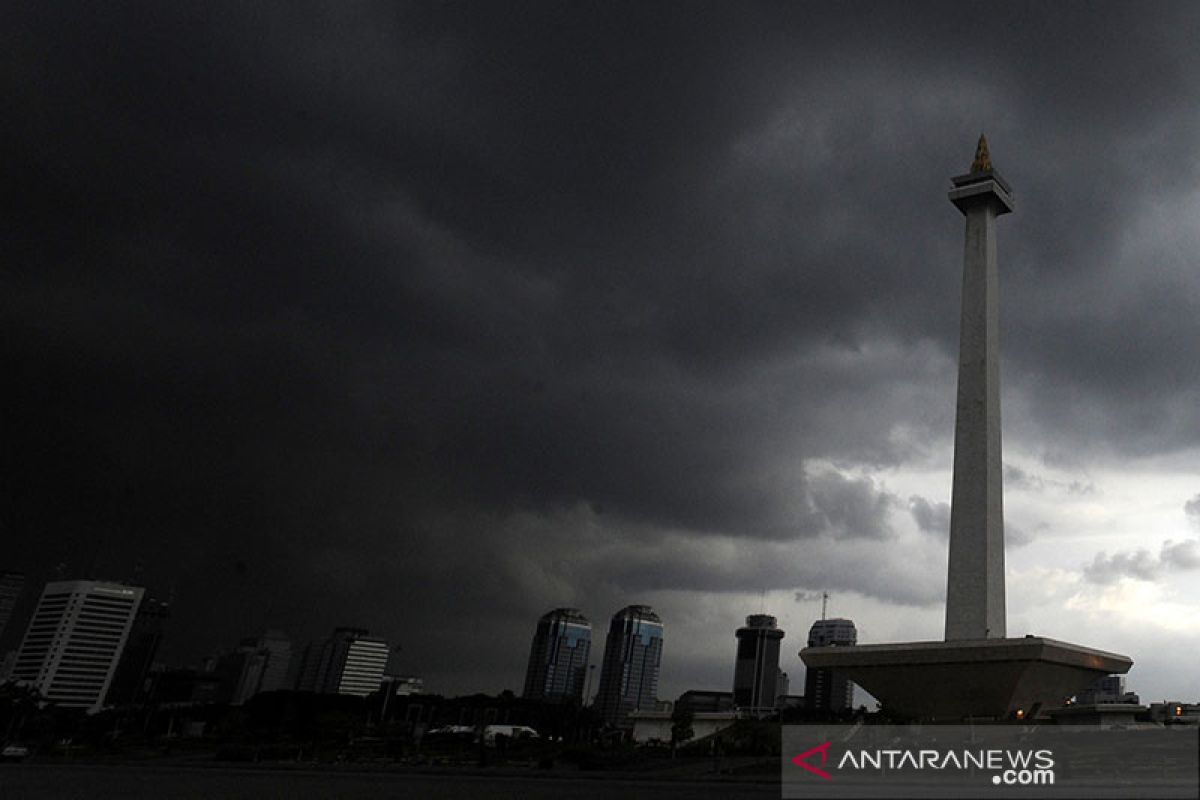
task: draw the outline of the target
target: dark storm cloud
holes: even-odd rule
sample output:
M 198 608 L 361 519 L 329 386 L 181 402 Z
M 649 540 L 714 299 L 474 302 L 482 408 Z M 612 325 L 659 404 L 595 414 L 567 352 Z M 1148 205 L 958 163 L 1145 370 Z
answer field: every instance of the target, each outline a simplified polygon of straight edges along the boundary
M 9 383 L 4 524 L 33 571 L 66 561 L 72 569 L 126 577 L 136 557 L 150 580 L 179 593 L 180 652 L 191 656 L 254 625 L 288 626 L 299 637 L 345 621 L 424 645 L 429 672 L 459 670 L 459 686 L 474 689 L 493 670 L 456 661 L 454 636 L 406 608 L 479 619 L 497 651 L 535 615 L 589 591 L 616 610 L 632 591 L 814 589 L 822 580 L 898 602 L 931 603 L 936 592 L 888 574 L 887 562 L 789 562 L 796 546 L 840 540 L 850 549 L 894 542 L 889 520 L 905 503 L 855 468 L 891 467 L 946 450 L 952 428 L 961 219 L 945 200 L 946 178 L 964 170 L 981 127 L 1021 205 L 1001 222 L 1006 388 L 1029 412 L 1006 417 L 1006 431 L 1048 459 L 1094 451 L 1141 454 L 1196 445 L 1198 378 L 1178 349 L 1198 339 L 1194 211 L 1200 125 L 1194 7 L 1054 6 L 709 6 L 477 3 L 284 7 L 26 6 L 6 14 L 3 239 Z M 908 507 L 921 529 L 939 525 L 945 504 L 913 497 Z M 1119 554 L 1093 564 L 1093 575 L 1136 572 L 1145 559 Z M 1188 552 L 1163 549 L 1159 561 L 1184 564 Z
M 909 507 L 914 520 L 923 532 L 936 534 L 941 537 L 948 537 L 950 524 L 950 507 L 948 503 L 940 502 L 931 502 L 921 496 L 911 496 L 909 500 Z
M 843 539 L 861 537 L 878 539 L 887 538 L 891 533 L 887 517 L 889 511 L 899 505 L 899 498 L 888 493 L 879 491 L 870 478 L 849 479 L 837 473 L 827 472 L 811 478 L 811 501 L 813 508 L 836 538 Z
M 1163 544 L 1157 557 L 1144 548 L 1133 551 L 1119 551 L 1110 555 L 1105 552 L 1098 553 L 1090 564 L 1084 566 L 1083 575 L 1088 581 L 1100 584 L 1111 584 L 1124 577 L 1145 581 L 1153 581 L 1162 577 L 1168 572 L 1200 569 L 1200 542 L 1189 540 L 1178 542 L 1167 540 Z

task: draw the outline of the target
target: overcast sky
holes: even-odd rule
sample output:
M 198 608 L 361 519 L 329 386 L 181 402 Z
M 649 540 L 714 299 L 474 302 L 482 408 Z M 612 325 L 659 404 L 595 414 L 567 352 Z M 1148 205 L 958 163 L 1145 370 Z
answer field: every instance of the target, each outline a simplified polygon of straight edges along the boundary
M 594 622 L 598 664 L 609 616 L 628 603 L 652 604 L 667 628 L 660 695 L 731 685 L 736 628 L 747 613 L 776 613 L 786 631 L 783 668 L 802 681 L 798 650 L 827 590 L 832 614 L 855 619 L 863 644 L 942 636 L 963 220 L 946 196 L 950 177 L 967 171 L 981 130 L 1018 206 L 999 222 L 1009 635 L 1036 633 L 1131 655 L 1129 685 L 1146 699 L 1200 699 L 1200 358 L 1200 5 L 1182 4 L 460 3 L 414 4 L 10 4 L 0 18 L 3 178 L 4 469 L 0 568 L 136 580 L 177 601 L 164 657 L 183 664 L 270 625 L 303 642 L 341 624 L 367 627 L 402 646 L 402 665 L 440 692 L 519 690 L 536 618 L 554 606 L 579 606 Z

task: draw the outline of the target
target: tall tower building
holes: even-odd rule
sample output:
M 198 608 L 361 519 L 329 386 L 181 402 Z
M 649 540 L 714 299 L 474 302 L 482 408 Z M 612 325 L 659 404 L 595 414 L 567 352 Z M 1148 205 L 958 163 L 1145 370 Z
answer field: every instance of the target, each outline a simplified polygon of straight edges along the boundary
M 1014 210 L 1011 188 L 992 167 L 985 138 L 981 135 L 969 173 L 953 178 L 949 199 L 966 217 L 955 441 L 949 551 L 945 638 L 949 641 L 1006 637 L 1004 534 L 1003 526 L 999 353 L 999 290 L 995 228 L 997 217 Z
M 148 689 L 147 683 L 170 616 L 170 606 L 168 602 L 149 596 L 144 598 L 139 607 L 106 697 L 106 705 L 119 705 L 141 703 L 147 699 Z
M 746 626 L 736 630 L 737 646 L 733 690 L 733 701 L 735 706 L 756 715 L 771 713 L 777 706 L 779 691 L 779 658 L 781 641 L 786 634 L 777 627 L 777 619 L 764 613 L 746 617 Z
M 805 679 L 805 702 L 810 711 L 837 712 L 853 708 L 853 682 L 842 672 L 830 669 L 807 667 Z M 852 646 L 857 644 L 856 626 L 850 619 L 835 618 L 816 621 L 810 629 L 807 647 Z
M 524 698 L 553 701 L 582 701 L 591 647 L 591 625 L 578 608 L 558 608 L 547 613 L 539 619 L 532 642 L 523 692 Z
M 657 690 L 663 643 L 663 623 L 650 607 L 642 605 L 631 605 L 616 613 L 612 618 L 607 638 L 597 698 L 598 711 L 606 724 L 614 726 L 626 726 L 628 714 L 635 710 L 652 710 L 657 700 Z
M 370 636 L 367 630 L 355 628 L 337 628 L 328 639 L 310 643 L 303 653 L 295 688 L 307 691 L 365 696 L 377 691 L 381 685 L 389 653 L 388 643 L 381 638 Z
M 94 712 L 102 706 L 143 597 L 144 589 L 120 584 L 84 580 L 52 582 L 46 585 L 26 632 L 12 672 L 12 679 L 32 685 L 46 698 L 64 707 L 84 708 Z

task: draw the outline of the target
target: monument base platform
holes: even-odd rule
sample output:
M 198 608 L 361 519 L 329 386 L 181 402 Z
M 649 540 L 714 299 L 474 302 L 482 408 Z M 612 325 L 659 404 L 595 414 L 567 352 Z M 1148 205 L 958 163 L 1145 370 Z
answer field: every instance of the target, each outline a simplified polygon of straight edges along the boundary
M 1042 709 L 1056 708 L 1104 675 L 1127 673 L 1133 661 L 1125 656 L 1046 638 L 1029 636 L 1022 638 L 927 642 L 848 646 L 809 647 L 799 653 L 808 669 L 827 669 L 842 673 L 874 696 L 891 715 L 915 720 L 957 722 L 970 718 L 1010 719 L 1019 716 L 1033 717 Z

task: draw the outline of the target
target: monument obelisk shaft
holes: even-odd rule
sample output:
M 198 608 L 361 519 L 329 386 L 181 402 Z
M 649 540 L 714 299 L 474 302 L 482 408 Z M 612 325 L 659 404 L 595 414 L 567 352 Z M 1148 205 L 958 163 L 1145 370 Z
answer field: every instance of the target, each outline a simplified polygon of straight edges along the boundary
M 966 217 L 958 383 L 945 635 L 947 641 L 1006 637 L 1006 623 L 999 366 L 999 303 L 995 228 L 997 216 L 1013 211 L 1012 194 L 1007 184 L 991 167 L 985 138 L 981 137 L 970 173 L 952 179 L 954 187 L 948 196 Z
M 1044 709 L 1053 709 L 1103 675 L 1128 672 L 1133 662 L 1126 656 L 1039 636 L 1006 637 L 1006 626 L 999 367 L 996 219 L 1014 209 L 1011 188 L 993 169 L 982 136 L 969 173 L 952 179 L 951 201 L 965 216 L 964 274 L 945 641 L 837 646 L 808 646 L 799 655 L 809 670 L 837 670 L 872 694 L 893 719 L 955 723 L 971 720 L 1036 720 Z

